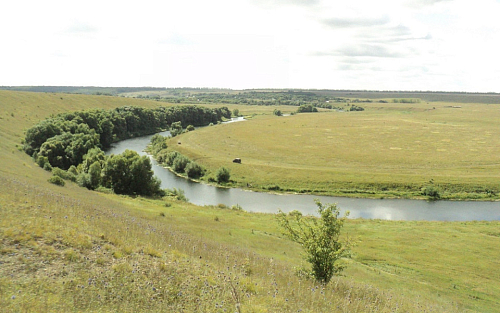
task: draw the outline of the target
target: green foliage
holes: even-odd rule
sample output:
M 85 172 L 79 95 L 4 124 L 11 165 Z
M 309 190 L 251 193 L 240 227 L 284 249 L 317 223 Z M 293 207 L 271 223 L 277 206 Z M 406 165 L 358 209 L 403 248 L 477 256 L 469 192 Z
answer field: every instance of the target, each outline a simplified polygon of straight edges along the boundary
M 76 175 L 71 172 L 62 170 L 62 169 L 55 167 L 52 170 L 52 175 L 60 177 L 65 180 L 69 180 L 73 182 L 76 182 Z
M 430 183 L 430 184 L 422 188 L 421 191 L 422 195 L 427 196 L 429 200 L 437 200 L 441 198 L 441 193 L 439 188 L 432 183 Z
M 104 187 L 112 188 L 115 193 L 122 194 L 134 194 L 150 196 L 161 195 L 160 182 L 157 178 L 154 178 L 150 160 L 147 156 L 140 156 L 134 151 L 127 150 L 119 155 L 111 155 L 107 160 L 102 170 L 102 182 Z
M 315 201 L 318 208 L 319 218 L 309 217 L 304 217 L 293 210 L 288 216 L 280 210 L 277 216 L 278 223 L 283 228 L 283 232 L 287 237 L 301 245 L 305 251 L 306 255 L 305 259 L 312 265 L 311 273 L 315 279 L 323 283 L 328 283 L 335 274 L 339 274 L 344 268 L 344 265 L 337 262 L 342 258 L 350 256 L 349 243 L 344 243 L 340 242 L 340 232 L 349 213 L 346 213 L 344 217 L 339 218 L 340 212 L 335 204 L 327 204 L 323 205 L 319 200 Z
M 101 164 L 99 161 L 95 161 L 90 167 L 88 171 L 89 177 L 89 186 L 86 187 L 90 189 L 95 189 L 99 187 L 101 182 L 101 173 L 102 167 L 101 169 Z
M 193 178 L 198 178 L 204 175 L 204 170 L 200 165 L 193 161 L 191 161 L 186 165 L 185 170 L 185 172 L 188 177 Z
M 299 106 L 299 108 L 297 109 L 297 113 L 303 113 L 314 112 L 318 112 L 317 108 L 310 104 L 306 104 Z
M 51 172 L 53 168 L 49 162 L 46 162 L 43 167 L 43 169 L 50 172 L 50 170 Z
M 186 172 L 185 171 L 185 169 L 188 163 L 190 162 L 188 158 L 184 156 L 179 154 L 175 159 L 173 163 L 172 168 L 175 172 L 180 173 Z
M 282 116 L 283 114 L 281 110 L 277 109 L 276 108 L 273 112 L 274 115 L 278 116 Z
M 60 186 L 64 186 L 65 184 L 64 180 L 61 177 L 53 175 L 54 176 L 52 176 L 48 179 L 48 183 L 49 182 L 56 185 Z
M 194 131 L 195 129 L 195 128 L 193 125 L 189 125 L 186 127 L 186 131 L 190 132 L 188 131 Z
M 150 134 L 166 128 L 172 124 L 177 125 L 182 123 L 195 126 L 205 126 L 211 123 L 216 123 L 225 118 L 231 118 L 231 112 L 225 107 L 213 109 L 195 106 L 179 106 L 174 107 L 150 109 L 135 107 L 122 107 L 107 111 L 102 109 L 90 110 L 60 114 L 50 119 L 43 121 L 29 129 L 24 140 L 24 151 L 30 155 L 36 153 L 47 157 L 52 166 L 68 169 L 72 165 L 77 165 L 81 163 L 85 154 L 91 149 L 96 148 L 108 149 L 112 142 L 142 135 Z
M 218 169 L 216 173 L 216 181 L 219 183 L 225 183 L 229 182 L 230 178 L 230 173 L 229 169 L 225 168 L 226 167 L 222 167 Z
M 167 145 L 166 140 L 167 138 L 161 135 L 157 134 L 155 134 L 151 139 L 151 141 L 149 147 L 149 152 L 154 155 L 158 154 L 161 151 L 167 149 L 168 146 Z M 163 162 L 158 161 L 161 163 Z
M 364 108 L 359 106 L 353 105 L 349 108 L 349 111 L 364 111 Z
M 166 158 L 165 163 L 169 166 L 173 166 L 174 162 L 177 157 L 181 155 L 179 152 L 175 151 L 170 151 L 166 156 Z
M 183 130 L 182 126 L 181 121 L 179 121 L 172 123 L 170 126 L 170 133 L 172 137 L 174 137 L 182 133 L 183 131 Z
M 239 109 L 233 109 L 232 114 L 232 116 L 237 117 L 239 116 Z
M 38 156 L 36 159 L 36 163 L 42 168 L 44 168 L 45 164 L 48 163 L 49 163 L 50 166 L 50 164 L 47 157 L 43 156 Z
M 184 201 L 186 202 L 190 200 L 185 196 L 185 194 L 184 190 L 180 189 L 181 188 L 178 189 L 174 187 L 175 188 L 170 189 L 166 189 L 164 190 L 165 194 L 165 196 L 172 197 L 173 197 L 180 201 Z

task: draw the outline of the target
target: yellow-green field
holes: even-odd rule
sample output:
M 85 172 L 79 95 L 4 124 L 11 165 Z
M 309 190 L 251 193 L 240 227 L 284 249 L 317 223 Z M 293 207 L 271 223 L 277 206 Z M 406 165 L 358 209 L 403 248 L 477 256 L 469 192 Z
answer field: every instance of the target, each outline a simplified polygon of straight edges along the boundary
M 0 312 L 167 312 L 330 312 L 458 312 L 467 311 L 490 312 L 500 311 L 500 248 L 500 222 L 399 222 L 372 220 L 347 220 L 344 231 L 358 240 L 344 277 L 335 278 L 325 287 L 295 275 L 296 268 L 304 265 L 300 255 L 300 247 L 282 237 L 273 215 L 248 213 L 220 207 L 200 207 L 170 199 L 145 199 L 93 192 L 67 182 L 64 188 L 46 182 L 51 175 L 33 163 L 30 157 L 19 151 L 24 130 L 53 113 L 96 107 L 109 108 L 126 105 L 157 106 L 156 102 L 108 97 L 8 92 L 0 92 L 0 225 Z
M 261 115 L 246 122 L 209 127 L 185 134 L 173 140 L 170 146 L 213 171 L 222 165 L 230 168 L 233 180 L 240 186 L 251 186 L 256 189 L 262 189 L 275 184 L 285 191 L 343 195 L 392 197 L 419 197 L 421 188 L 431 181 L 443 191 L 443 197 L 456 199 L 469 198 L 499 198 L 488 191 L 500 192 L 500 139 L 499 134 L 500 106 L 485 104 L 456 104 L 439 102 L 430 104 L 424 103 L 405 104 L 385 103 L 366 103 L 364 112 L 327 112 L 280 117 Z M 232 164 L 232 158 L 242 158 L 242 164 Z

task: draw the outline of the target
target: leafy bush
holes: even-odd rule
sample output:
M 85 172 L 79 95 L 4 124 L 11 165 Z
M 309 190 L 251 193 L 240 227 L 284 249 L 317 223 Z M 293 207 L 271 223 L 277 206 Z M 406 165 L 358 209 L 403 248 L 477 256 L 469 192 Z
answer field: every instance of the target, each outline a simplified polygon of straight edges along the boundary
M 193 161 L 191 161 L 186 165 L 185 169 L 185 173 L 186 173 L 188 177 L 193 178 L 197 178 L 202 176 L 204 172 L 204 169 L 198 164 Z
M 165 189 L 164 191 L 166 196 L 173 197 L 180 201 L 189 201 L 188 198 L 186 198 L 184 190 L 175 188 L 171 188 L 173 189 Z
M 65 184 L 64 180 L 61 177 L 53 175 L 54 176 L 52 176 L 48 179 L 48 183 L 49 182 L 56 185 L 60 186 L 64 186 Z
M 182 133 L 183 131 L 182 125 L 180 120 L 171 124 L 170 129 L 170 133 L 172 137 L 174 137 Z
M 216 174 L 216 179 L 218 183 L 225 183 L 229 182 L 230 178 L 230 170 L 224 167 L 220 167 L 222 168 L 219 168 Z
M 426 196 L 431 200 L 437 200 L 441 198 L 441 194 L 439 188 L 431 184 L 422 188 L 421 193 L 422 191 L 422 195 Z
M 56 176 L 60 177 L 65 180 L 69 180 L 73 182 L 76 182 L 76 176 L 72 173 L 68 171 L 65 171 L 59 168 L 55 167 L 52 170 L 53 175 Z
M 172 152 L 167 153 L 165 163 L 169 166 L 173 166 L 173 164 L 176 158 L 181 155 L 180 153 L 176 151 L 172 151 Z
M 175 159 L 173 163 L 172 168 L 175 172 L 179 173 L 183 173 L 184 172 L 186 167 L 189 162 L 189 160 L 188 158 L 184 156 L 179 154 Z
M 314 278 L 320 282 L 324 283 L 328 283 L 334 275 L 339 273 L 344 269 L 344 265 L 337 262 L 342 258 L 350 256 L 350 246 L 349 242 L 342 243 L 339 238 L 341 229 L 348 215 L 348 211 L 343 218 L 339 218 L 340 212 L 335 204 L 329 204 L 323 205 L 319 200 L 315 200 L 318 207 L 319 218 L 311 217 L 305 217 L 292 211 L 288 216 L 280 210 L 277 216 L 278 223 L 283 228 L 283 232 L 287 237 L 301 245 L 306 253 L 306 259 L 311 265 L 311 273 Z
M 315 112 L 318 112 L 317 108 L 310 104 L 306 104 L 304 105 L 300 105 L 298 109 L 297 108 L 297 113 Z
M 47 171 L 52 171 L 53 168 L 49 162 L 48 162 L 44 164 L 43 169 Z

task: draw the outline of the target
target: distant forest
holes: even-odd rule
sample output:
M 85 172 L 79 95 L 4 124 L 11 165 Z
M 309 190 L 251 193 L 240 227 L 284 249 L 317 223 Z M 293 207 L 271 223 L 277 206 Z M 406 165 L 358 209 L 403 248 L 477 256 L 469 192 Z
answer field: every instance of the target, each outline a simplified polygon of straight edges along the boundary
M 278 105 L 299 105 L 312 102 L 323 103 L 327 101 L 334 102 L 345 102 L 346 98 L 350 102 L 368 102 L 365 100 L 400 99 L 420 99 L 420 102 L 434 102 L 438 101 L 460 103 L 473 103 L 500 104 L 500 93 L 439 92 L 427 91 L 381 91 L 359 90 L 319 90 L 313 89 L 309 90 L 295 89 L 259 89 L 237 90 L 217 88 L 186 88 L 142 87 L 103 87 L 81 86 L 0 86 L 0 90 L 26 91 L 33 92 L 64 93 L 130 97 L 141 98 L 177 103 L 228 103 Z

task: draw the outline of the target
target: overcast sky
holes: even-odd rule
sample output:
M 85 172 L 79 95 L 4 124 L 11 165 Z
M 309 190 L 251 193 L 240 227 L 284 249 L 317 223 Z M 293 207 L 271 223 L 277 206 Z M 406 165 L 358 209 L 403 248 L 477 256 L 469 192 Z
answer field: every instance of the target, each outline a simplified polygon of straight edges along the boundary
M 407 0 L 391 1 L 353 0 L 345 1 L 323 0 L 234 0 L 92 1 L 35 1 L 11 0 L 1 4 L 0 33 L 0 85 L 118 86 L 197 87 L 217 87 L 237 89 L 266 88 L 409 90 L 500 92 L 500 0 Z

